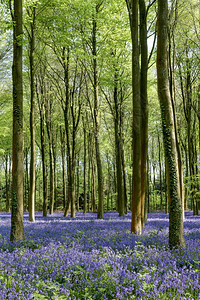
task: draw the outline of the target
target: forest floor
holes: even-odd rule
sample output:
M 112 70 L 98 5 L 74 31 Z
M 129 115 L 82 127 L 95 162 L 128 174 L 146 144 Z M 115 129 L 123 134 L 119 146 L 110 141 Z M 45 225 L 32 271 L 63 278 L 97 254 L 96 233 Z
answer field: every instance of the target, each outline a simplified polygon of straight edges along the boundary
M 200 216 L 193 217 L 191 212 L 186 212 L 186 219 L 184 224 L 186 248 L 172 251 L 168 247 L 168 215 L 161 213 L 152 213 L 148 215 L 148 221 L 141 236 L 136 236 L 130 233 L 131 213 L 124 217 L 119 218 L 117 212 L 106 212 L 103 220 L 96 220 L 96 214 L 79 212 L 76 219 L 64 218 L 62 213 L 56 213 L 43 219 L 42 213 L 36 213 L 36 222 L 31 224 L 28 220 L 28 214 L 24 213 L 25 240 L 17 243 L 9 243 L 10 225 L 10 213 L 0 213 L 0 299 L 72 299 L 99 299 L 124 299 L 200 299 Z

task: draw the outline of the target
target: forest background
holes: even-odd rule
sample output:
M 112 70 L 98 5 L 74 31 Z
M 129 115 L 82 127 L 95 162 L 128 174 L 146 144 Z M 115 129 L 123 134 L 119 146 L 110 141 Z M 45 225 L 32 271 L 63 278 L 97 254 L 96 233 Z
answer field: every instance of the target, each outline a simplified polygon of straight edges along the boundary
M 43 211 L 44 216 L 57 210 L 63 210 L 66 216 L 70 211 L 73 218 L 78 210 L 98 212 L 98 217 L 103 218 L 103 210 L 118 210 L 121 217 L 132 208 L 132 189 L 133 179 L 132 168 L 134 160 L 132 147 L 133 129 L 132 76 L 131 72 L 132 48 L 130 25 L 130 7 L 124 1 L 25 1 L 23 5 L 23 38 L 18 41 L 23 47 L 24 129 L 24 182 L 23 186 L 24 210 L 29 212 L 29 221 L 35 221 L 35 210 Z M 199 182 L 198 167 L 200 140 L 200 108 L 199 51 L 200 5 L 199 1 L 184 1 L 169 1 L 168 28 L 168 79 L 176 123 L 176 131 L 184 177 L 184 209 L 192 209 L 194 214 L 198 214 Z M 149 116 L 148 129 L 148 140 L 144 141 L 148 147 L 147 164 L 145 212 L 165 209 L 168 213 L 168 196 L 166 190 L 167 173 L 162 136 L 161 116 L 157 92 L 156 41 L 158 5 L 156 1 L 141 1 L 145 6 L 145 15 L 148 43 L 148 84 L 147 88 Z M 8 1 L 1 1 L 1 30 L 0 58 L 1 62 L 0 119 L 0 162 L 1 166 L 0 179 L 0 210 L 10 211 L 12 194 L 11 190 L 12 182 L 12 72 L 12 17 Z M 142 47 L 140 30 L 140 52 Z M 143 109 L 142 114 L 148 118 Z M 142 19 L 138 22 L 141 28 Z M 140 129 L 145 131 L 145 126 Z M 142 69 L 142 59 L 140 65 Z

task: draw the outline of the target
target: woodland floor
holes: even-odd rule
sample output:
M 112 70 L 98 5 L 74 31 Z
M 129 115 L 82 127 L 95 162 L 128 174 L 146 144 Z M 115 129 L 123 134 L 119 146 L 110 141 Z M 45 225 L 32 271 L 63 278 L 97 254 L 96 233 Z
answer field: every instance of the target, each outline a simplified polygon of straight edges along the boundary
M 168 248 L 168 216 L 163 213 L 152 213 L 148 215 L 148 221 L 141 236 L 136 236 L 130 233 L 131 213 L 124 217 L 119 218 L 117 212 L 108 212 L 104 214 L 105 220 L 96 220 L 96 214 L 79 212 L 76 219 L 64 218 L 62 213 L 57 213 L 44 219 L 41 213 L 36 213 L 36 222 L 31 224 L 28 220 L 28 214 L 24 213 L 25 240 L 17 243 L 9 243 L 10 225 L 10 214 L 0 212 L 0 299 L 78 299 L 124 299 L 200 299 L 200 216 L 193 217 L 191 212 L 186 212 L 186 219 L 184 223 L 186 249 L 171 252 Z

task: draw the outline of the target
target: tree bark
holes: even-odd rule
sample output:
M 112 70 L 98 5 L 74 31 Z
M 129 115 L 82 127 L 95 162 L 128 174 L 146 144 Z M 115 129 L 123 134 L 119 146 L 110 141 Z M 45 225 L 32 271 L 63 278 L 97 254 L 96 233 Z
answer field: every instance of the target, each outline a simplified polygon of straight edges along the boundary
M 142 231 L 142 218 L 141 214 L 142 210 L 141 199 L 141 108 L 140 85 L 140 79 L 139 56 L 139 47 L 138 28 L 139 24 L 138 19 L 138 0 L 134 0 L 130 1 L 126 0 L 129 13 L 130 25 L 131 29 L 132 47 L 132 80 L 133 102 L 133 143 L 132 147 L 133 157 L 133 174 L 132 181 L 133 179 L 132 194 L 132 215 L 131 232 L 140 235 Z
M 122 147 L 120 127 L 120 111 L 118 95 L 118 73 L 115 65 L 114 82 L 114 103 L 115 113 L 114 117 L 115 131 L 115 151 L 116 163 L 117 183 L 117 199 L 119 216 L 123 216 L 125 215 L 124 210 L 124 195 L 123 184 L 122 163 Z
M 141 112 L 141 225 L 144 229 L 145 219 L 145 206 L 146 196 L 147 174 L 147 166 L 148 144 L 148 108 L 147 85 L 147 81 L 148 59 L 147 32 L 147 19 L 146 21 L 147 14 L 146 9 L 145 0 L 139 0 L 140 22 L 140 36 L 141 58 L 140 84 Z
M 87 155 L 86 148 L 86 133 L 85 124 L 83 124 L 84 138 L 84 198 L 83 213 L 86 213 L 87 207 L 87 198 L 86 183 L 86 158 L 87 160 L 86 155 Z
M 44 106 L 44 100 L 43 87 L 43 83 L 41 83 L 41 104 L 39 105 L 40 115 L 40 137 L 41 147 L 42 165 L 43 184 L 43 217 L 46 217 L 47 215 L 47 209 L 48 193 L 48 189 L 47 170 L 45 154 L 45 125 Z M 38 101 L 39 103 L 39 94 L 37 94 Z
M 163 209 L 163 194 L 162 185 L 163 187 L 162 180 L 162 171 L 161 156 L 161 143 L 159 133 L 158 134 L 158 142 L 159 158 L 159 171 L 160 187 L 160 208 L 161 212 Z
M 34 57 L 35 47 L 35 29 L 36 13 L 36 9 L 34 6 L 32 9 L 32 22 L 30 23 L 31 31 L 30 29 L 29 40 L 29 45 L 30 51 L 29 55 L 30 71 L 30 83 L 31 99 L 30 120 L 30 125 L 31 145 L 31 149 L 30 170 L 30 180 L 29 199 L 29 203 L 28 207 L 29 211 L 29 221 L 34 222 L 35 222 L 35 180 L 36 182 L 35 173 L 36 156 L 35 149 L 35 77 L 34 79 L 35 73 Z
M 93 65 L 93 78 L 94 100 L 94 114 L 95 136 L 96 158 L 97 165 L 98 187 L 98 201 L 97 218 L 99 219 L 103 219 L 104 202 L 103 193 L 103 181 L 102 166 L 100 150 L 100 141 L 99 126 L 98 111 L 99 107 L 98 90 L 97 66 L 97 44 L 96 46 L 97 38 L 97 23 L 96 19 L 98 12 L 98 5 L 96 5 L 95 13 L 94 13 L 93 18 L 93 22 L 92 43 Z
M 12 181 L 12 196 L 11 219 L 11 225 L 10 240 L 20 240 L 24 239 L 23 214 L 23 188 L 24 166 L 24 154 L 23 125 L 23 89 L 22 66 L 22 37 L 23 33 L 22 24 L 22 0 L 14 0 L 14 8 L 13 13 L 11 9 L 11 11 L 13 22 L 13 65 L 12 69 L 13 87 L 13 142 Z
M 66 201 L 67 197 L 66 184 L 66 176 L 65 159 L 65 136 L 64 132 L 61 128 L 60 126 L 60 131 L 61 147 L 62 164 L 62 173 L 63 189 L 63 209 L 65 209 Z
M 6 154 L 5 161 L 5 171 L 6 187 L 6 212 L 10 212 L 10 208 L 9 193 L 9 174 L 8 169 L 9 171 L 8 165 L 9 163 L 8 158 L 9 158 L 8 154 Z
M 91 166 L 92 170 L 91 181 L 91 185 L 92 187 L 91 196 L 92 212 L 96 212 L 96 197 L 95 180 L 95 166 L 94 149 L 94 137 L 92 137 L 91 148 Z
M 53 149 L 53 140 L 52 125 L 51 121 L 52 109 L 52 102 L 51 104 L 52 99 L 48 98 L 48 96 L 47 95 L 46 101 L 46 105 L 45 109 L 46 115 L 46 125 L 48 138 L 49 146 L 49 156 L 50 174 L 50 194 L 49 213 L 52 215 L 54 211 L 54 207 L 55 185 L 54 176 L 55 176 L 54 172 L 54 168 Z
M 174 125 L 174 118 L 171 98 L 170 93 L 168 71 L 168 0 L 158 0 L 158 21 L 157 28 L 158 32 L 157 45 L 157 70 L 158 94 L 160 103 L 162 120 L 163 136 L 165 153 L 166 161 L 167 184 L 169 200 L 169 244 L 170 248 L 180 246 L 184 246 L 183 226 L 182 209 L 179 186 L 179 175 L 177 154 L 175 130 Z

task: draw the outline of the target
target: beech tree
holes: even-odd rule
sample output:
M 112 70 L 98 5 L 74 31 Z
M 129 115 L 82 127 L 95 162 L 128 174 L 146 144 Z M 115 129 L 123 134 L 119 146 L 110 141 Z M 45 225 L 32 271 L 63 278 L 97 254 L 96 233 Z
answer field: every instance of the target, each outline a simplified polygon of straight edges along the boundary
M 29 215 L 29 221 L 35 222 L 35 182 L 36 178 L 35 171 L 36 158 L 35 141 L 35 62 L 34 58 L 35 52 L 35 37 L 36 15 L 36 8 L 34 5 L 33 7 L 29 6 L 28 8 L 27 6 L 27 12 L 28 16 L 31 20 L 30 25 L 30 30 L 26 27 L 27 32 L 28 36 L 29 46 L 29 55 L 30 77 L 30 87 L 31 95 L 30 124 L 31 146 L 30 174 L 30 184 L 28 205 Z
M 139 54 L 139 38 L 138 27 L 139 23 L 138 18 L 139 8 L 139 4 L 138 0 L 129 1 L 127 0 L 127 5 L 129 13 L 130 23 L 131 28 L 132 48 L 132 80 L 133 102 L 133 123 L 132 127 L 133 131 L 133 166 L 132 164 L 133 171 L 133 175 L 132 179 L 133 183 L 132 192 L 132 216 L 131 231 L 137 234 L 141 234 L 142 229 L 141 216 L 141 117 L 140 82 Z
M 160 103 L 162 122 L 163 136 L 165 153 L 166 161 L 166 167 L 167 183 L 169 207 L 169 244 L 171 248 L 184 245 L 183 227 L 182 208 L 180 195 L 179 182 L 178 157 L 177 151 L 176 140 L 175 123 L 170 92 L 168 72 L 168 0 L 158 0 L 158 19 L 157 30 L 158 34 L 157 43 L 157 76 L 158 94 Z
M 13 147 L 12 170 L 12 194 L 11 217 L 11 226 L 10 241 L 24 239 L 23 215 L 23 178 L 24 172 L 23 149 L 23 106 L 22 65 L 22 38 L 23 34 L 22 25 L 22 0 L 14 0 L 14 6 L 12 7 L 10 0 L 10 8 L 12 17 L 13 25 L 13 67 L 12 71 L 13 87 Z

